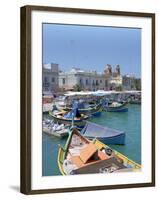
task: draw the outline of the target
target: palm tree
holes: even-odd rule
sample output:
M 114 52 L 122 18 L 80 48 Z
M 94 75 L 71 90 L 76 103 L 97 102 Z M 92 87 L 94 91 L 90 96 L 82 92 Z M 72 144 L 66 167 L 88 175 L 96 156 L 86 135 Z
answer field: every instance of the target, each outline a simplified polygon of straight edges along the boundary
M 82 89 L 80 85 L 78 84 L 77 84 L 73 86 L 74 91 L 81 91 Z

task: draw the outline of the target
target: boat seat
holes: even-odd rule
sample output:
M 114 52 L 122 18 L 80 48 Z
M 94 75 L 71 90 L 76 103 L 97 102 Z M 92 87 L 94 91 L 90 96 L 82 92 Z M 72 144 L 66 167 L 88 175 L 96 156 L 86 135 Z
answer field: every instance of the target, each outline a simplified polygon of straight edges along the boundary
M 105 153 L 99 150 L 98 151 L 98 156 L 100 160 L 105 160 L 109 158 Z
M 80 153 L 80 157 L 83 162 L 84 163 L 85 163 L 97 152 L 97 148 L 96 147 L 93 143 L 89 143 L 86 147 L 82 149 Z
M 79 156 L 72 156 L 71 159 L 72 164 L 76 165 L 79 169 L 81 167 L 84 166 L 84 164 L 80 158 Z

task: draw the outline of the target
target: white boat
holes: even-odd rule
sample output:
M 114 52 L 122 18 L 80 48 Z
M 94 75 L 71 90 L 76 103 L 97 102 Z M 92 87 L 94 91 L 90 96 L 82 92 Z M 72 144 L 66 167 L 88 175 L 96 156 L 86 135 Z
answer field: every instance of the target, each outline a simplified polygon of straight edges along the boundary
M 58 123 L 54 123 L 53 120 L 52 120 L 47 119 L 43 120 L 43 132 L 49 135 L 58 137 L 62 138 L 68 136 L 69 128 L 70 127 L 63 125 L 65 124 L 61 124 L 59 125 Z

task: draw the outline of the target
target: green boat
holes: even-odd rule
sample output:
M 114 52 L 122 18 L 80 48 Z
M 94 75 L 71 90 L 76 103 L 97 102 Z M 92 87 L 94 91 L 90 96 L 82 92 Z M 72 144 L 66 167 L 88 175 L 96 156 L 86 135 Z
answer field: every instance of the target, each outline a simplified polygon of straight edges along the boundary
M 59 169 L 62 175 L 88 174 L 99 173 L 111 173 L 131 171 L 131 172 L 140 171 L 141 167 L 141 166 L 128 158 L 122 154 L 114 150 L 113 150 L 108 146 L 99 141 L 100 140 L 95 139 L 91 141 L 86 138 L 80 134 L 80 132 L 75 128 L 70 130 L 69 136 L 64 148 L 63 149 L 60 145 L 59 147 L 58 156 L 58 163 Z
M 54 120 L 54 122 L 57 122 L 61 124 L 66 124 L 70 125 L 77 126 L 80 128 L 84 127 L 85 123 L 86 125 L 86 121 L 88 118 L 88 116 L 83 114 L 80 114 L 77 108 L 73 109 L 70 112 L 62 111 L 61 112 L 56 110 L 57 111 L 51 111 L 49 112 L 50 116 L 52 116 Z

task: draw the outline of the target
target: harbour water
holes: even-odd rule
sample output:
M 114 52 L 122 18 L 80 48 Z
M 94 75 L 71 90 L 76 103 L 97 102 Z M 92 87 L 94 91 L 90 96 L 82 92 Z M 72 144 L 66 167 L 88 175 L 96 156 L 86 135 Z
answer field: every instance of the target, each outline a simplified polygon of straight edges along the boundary
M 141 106 L 139 105 L 133 104 L 129 104 L 128 107 L 128 112 L 119 113 L 115 112 L 102 112 L 101 116 L 99 117 L 95 117 L 89 120 L 91 121 L 101 125 L 109 127 L 115 129 L 125 131 L 126 135 L 126 144 L 124 145 L 108 145 L 112 148 L 120 152 L 129 158 L 140 164 L 141 164 Z M 47 176 L 60 175 L 60 174 L 57 163 L 58 145 L 64 146 L 65 142 L 66 142 L 67 138 L 63 139 L 61 139 L 51 136 L 49 136 L 43 133 L 42 144 L 42 174 L 43 176 Z

